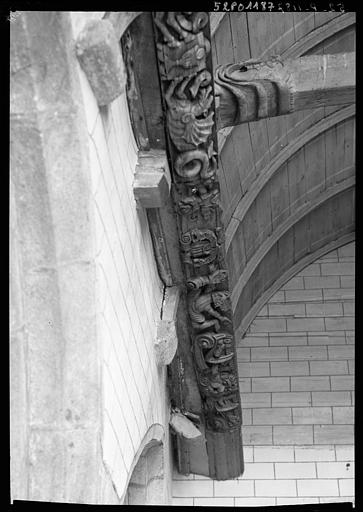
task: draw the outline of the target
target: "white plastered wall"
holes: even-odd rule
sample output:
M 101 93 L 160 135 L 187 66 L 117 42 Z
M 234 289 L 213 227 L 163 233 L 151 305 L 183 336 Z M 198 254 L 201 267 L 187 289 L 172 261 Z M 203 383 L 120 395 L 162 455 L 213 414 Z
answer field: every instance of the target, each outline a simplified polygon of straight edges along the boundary
M 152 345 L 156 335 L 156 323 L 160 316 L 163 297 L 163 285 L 158 276 L 145 210 L 136 208 L 132 186 L 138 156 L 129 116 L 127 100 L 125 91 L 107 107 L 99 108 L 86 77 L 79 66 L 79 76 L 87 121 L 93 206 L 96 238 L 96 279 L 98 315 L 97 335 L 102 348 L 102 414 L 103 420 L 102 451 L 106 472 L 110 475 L 120 500 L 124 499 L 128 483 L 144 444 L 150 441 L 150 433 L 158 431 L 158 441 L 165 441 L 165 451 L 168 452 L 166 377 L 166 370 L 157 367 Z M 75 12 L 71 14 L 75 40 L 88 19 L 102 19 L 104 12 L 89 13 Z M 166 465 L 169 458 L 165 452 Z

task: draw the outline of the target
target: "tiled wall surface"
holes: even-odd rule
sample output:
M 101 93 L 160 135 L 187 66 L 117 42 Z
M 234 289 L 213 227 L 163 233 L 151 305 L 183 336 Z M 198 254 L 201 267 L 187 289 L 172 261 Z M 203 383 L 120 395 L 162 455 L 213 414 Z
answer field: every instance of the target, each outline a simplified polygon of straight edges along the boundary
M 354 376 L 354 243 L 350 243 L 327 254 L 303 270 L 283 286 L 262 309 L 237 349 L 243 412 L 243 432 L 245 471 L 242 477 L 227 481 L 215 481 L 196 475 L 185 476 L 174 473 L 173 490 L 173 505 L 253 506 L 348 501 L 354 500 L 354 438 L 353 434 Z
M 92 196 L 96 238 L 96 254 L 98 311 L 98 337 L 103 353 L 102 381 L 103 391 L 103 420 L 102 449 L 104 461 L 120 498 L 124 493 L 131 470 L 136 461 L 135 456 L 146 433 L 152 424 L 165 424 L 165 370 L 158 370 L 153 351 L 153 344 L 156 333 L 156 322 L 160 317 L 163 294 L 163 286 L 158 275 L 145 211 L 136 209 L 132 186 L 137 157 L 137 148 L 130 123 L 127 100 L 125 92 L 108 106 L 99 109 L 89 84 L 83 72 L 79 71 L 85 108 L 90 150 L 90 170 L 92 178 Z M 74 18 L 75 31 L 79 24 L 79 18 Z

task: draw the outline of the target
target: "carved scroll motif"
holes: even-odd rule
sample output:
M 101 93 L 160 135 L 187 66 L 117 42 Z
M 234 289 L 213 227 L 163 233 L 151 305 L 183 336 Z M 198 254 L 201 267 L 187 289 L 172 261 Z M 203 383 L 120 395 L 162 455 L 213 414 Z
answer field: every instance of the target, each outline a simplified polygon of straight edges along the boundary
M 210 38 L 208 12 L 159 12 L 154 14 L 157 52 L 166 116 L 169 155 L 172 163 L 172 187 L 175 210 L 177 211 L 181 253 L 186 279 L 187 301 L 190 320 L 192 347 L 196 374 L 203 405 L 206 429 L 216 432 L 230 431 L 241 427 L 241 414 L 231 305 L 228 287 L 228 277 L 224 257 L 224 231 L 221 221 L 220 192 L 217 176 L 217 153 L 215 117 L 213 72 L 210 51 Z
M 275 73 L 270 73 L 270 69 L 269 62 L 260 63 L 251 61 L 246 63 L 238 63 L 219 66 L 215 71 L 216 94 L 219 98 L 221 114 L 222 119 L 225 112 L 228 112 L 229 124 L 239 124 L 244 122 L 253 121 L 263 118 L 275 116 L 291 112 L 291 93 L 287 85 L 286 80 L 280 81 L 277 78 L 276 68 L 279 67 L 283 68 L 283 64 L 276 58 L 271 61 Z

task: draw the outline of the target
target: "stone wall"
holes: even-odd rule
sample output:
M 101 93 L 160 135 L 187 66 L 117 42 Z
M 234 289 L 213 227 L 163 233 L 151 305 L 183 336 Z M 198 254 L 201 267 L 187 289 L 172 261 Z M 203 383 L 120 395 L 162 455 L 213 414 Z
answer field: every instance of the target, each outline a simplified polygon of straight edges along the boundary
M 12 499 L 85 503 L 122 503 L 134 468 L 145 446 L 153 441 L 163 445 L 163 464 L 168 475 L 169 459 L 166 369 L 157 367 L 153 346 L 163 299 L 163 287 L 157 272 L 145 211 L 137 209 L 132 190 L 133 177 L 137 161 L 137 149 L 130 124 L 125 90 L 110 105 L 99 108 L 89 84 L 76 57 L 75 42 L 88 20 L 101 20 L 103 12 L 41 12 L 19 12 L 12 22 L 11 161 L 12 332 L 11 347 L 11 458 Z M 165 482 L 160 500 L 166 499 L 168 490 Z
M 196 475 L 183 476 L 175 473 L 173 483 L 173 505 L 257 506 L 268 505 L 354 501 L 354 439 L 353 435 L 354 377 L 354 242 L 330 252 L 307 267 L 286 283 L 260 311 L 238 348 L 239 373 L 243 413 L 243 437 L 245 461 L 245 472 L 241 478 L 218 482 Z

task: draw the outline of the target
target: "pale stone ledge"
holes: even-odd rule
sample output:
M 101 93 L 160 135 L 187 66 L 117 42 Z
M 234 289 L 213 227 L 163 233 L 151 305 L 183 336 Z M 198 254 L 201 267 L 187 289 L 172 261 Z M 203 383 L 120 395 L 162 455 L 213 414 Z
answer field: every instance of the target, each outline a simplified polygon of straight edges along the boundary
M 170 364 L 173 359 L 177 349 L 178 342 L 176 328 L 176 318 L 180 295 L 180 291 L 178 287 L 166 287 L 165 298 L 163 306 L 162 317 L 157 326 L 157 334 L 154 346 L 155 353 L 157 362 L 159 366 Z
M 167 159 L 166 152 L 162 150 L 154 150 L 147 151 L 140 151 L 135 172 L 133 187 L 134 196 L 138 205 L 144 208 L 159 208 L 165 205 L 170 193 L 171 181 L 170 173 Z
M 104 19 L 102 20 L 90 20 L 84 27 L 78 37 L 76 45 L 76 54 L 82 68 L 90 84 L 99 106 L 103 106 L 107 105 L 120 96 L 125 89 L 126 77 L 123 64 L 120 45 L 115 32 L 114 27 L 110 21 Z

